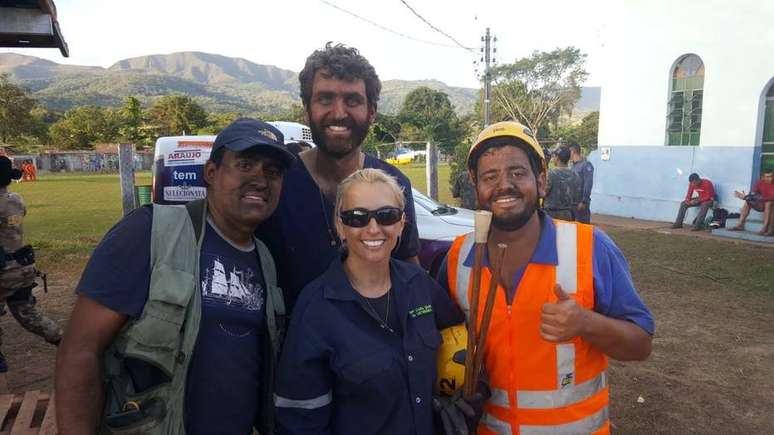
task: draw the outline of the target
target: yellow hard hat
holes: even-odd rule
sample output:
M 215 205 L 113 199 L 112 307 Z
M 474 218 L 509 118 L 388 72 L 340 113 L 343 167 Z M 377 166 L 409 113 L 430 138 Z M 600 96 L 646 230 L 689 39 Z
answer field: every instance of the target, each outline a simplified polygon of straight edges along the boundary
M 443 341 L 437 353 L 437 388 L 440 393 L 450 396 L 460 389 L 464 383 L 465 369 L 464 362 L 467 343 L 467 329 L 463 324 L 440 330 Z
M 470 149 L 468 154 L 467 165 L 470 171 L 475 171 L 474 165 L 479 155 L 483 143 L 494 138 L 499 138 L 512 137 L 518 139 L 529 147 L 525 152 L 533 151 L 540 158 L 544 171 L 546 168 L 544 150 L 535 138 L 531 130 L 520 123 L 513 121 L 503 121 L 491 125 L 485 128 L 478 136 L 474 144 Z

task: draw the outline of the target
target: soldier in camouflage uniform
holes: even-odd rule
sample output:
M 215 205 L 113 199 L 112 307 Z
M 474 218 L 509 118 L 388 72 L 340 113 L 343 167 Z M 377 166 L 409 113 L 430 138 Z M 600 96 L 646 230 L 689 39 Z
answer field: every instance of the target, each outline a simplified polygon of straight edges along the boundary
M 554 218 L 569 221 L 575 221 L 575 209 L 581 198 L 581 180 L 579 176 L 569 168 L 568 164 L 570 157 L 570 150 L 564 146 L 560 146 L 552 153 L 552 162 L 555 166 L 548 171 L 548 189 L 543 206 L 545 211 Z
M 477 207 L 477 194 L 468 172 L 463 170 L 458 175 L 452 187 L 452 197 L 460 199 L 461 207 L 468 209 L 475 210 Z
M 25 329 L 43 338 L 48 342 L 58 346 L 63 331 L 57 323 L 39 313 L 35 306 L 36 300 L 31 290 L 37 285 L 35 280 L 39 273 L 35 266 L 31 247 L 23 245 L 23 220 L 26 214 L 26 208 L 20 195 L 6 190 L 11 180 L 21 178 L 21 171 L 12 167 L 11 161 L 6 156 L 0 156 L 0 245 L 3 251 L 0 264 L 5 263 L 0 271 L 0 304 L 5 303 L 13 316 Z M 8 371 L 5 359 L 0 352 L 0 372 Z M 0 330 L 0 345 L 2 342 L 2 330 Z

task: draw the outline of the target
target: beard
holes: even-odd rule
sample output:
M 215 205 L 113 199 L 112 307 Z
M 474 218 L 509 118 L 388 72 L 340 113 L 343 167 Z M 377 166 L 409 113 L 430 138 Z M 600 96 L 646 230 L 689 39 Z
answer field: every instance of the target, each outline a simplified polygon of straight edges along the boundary
M 315 145 L 319 148 L 320 152 L 338 159 L 345 157 L 358 149 L 367 136 L 371 123 L 367 120 L 362 123 L 358 123 L 348 117 L 342 120 L 330 121 L 323 119 L 319 125 L 310 120 L 310 128 Z M 342 126 L 350 128 L 350 138 L 342 140 L 335 139 L 331 141 L 326 140 L 325 133 L 325 128 L 329 126 Z M 309 116 L 311 120 L 311 114 Z
M 492 221 L 492 225 L 503 231 L 515 231 L 521 229 L 530 219 L 536 210 L 536 206 L 532 205 L 523 211 L 519 213 L 512 215 L 501 217 L 493 214 Z
M 529 221 L 536 211 L 539 206 L 535 203 L 529 203 L 525 205 L 523 210 L 519 212 L 505 215 L 500 215 L 493 213 L 491 224 L 500 230 L 505 231 L 515 231 L 520 229 Z M 516 192 L 508 192 L 508 195 L 519 196 Z M 489 210 L 492 210 L 490 205 Z

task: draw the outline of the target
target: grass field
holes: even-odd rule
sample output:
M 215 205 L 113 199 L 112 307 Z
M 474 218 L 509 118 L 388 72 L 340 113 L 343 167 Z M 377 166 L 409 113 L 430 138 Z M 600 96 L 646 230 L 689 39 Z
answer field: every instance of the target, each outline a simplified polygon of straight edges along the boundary
M 421 192 L 427 194 L 426 171 L 425 164 L 412 164 L 410 165 L 399 166 L 399 169 L 412 181 L 412 186 Z M 446 204 L 454 205 L 459 203 L 452 197 L 449 183 L 450 171 L 450 166 L 445 164 L 438 167 L 438 176 L 439 180 L 438 185 L 439 197 L 439 201 Z
M 121 198 L 119 180 L 117 174 L 63 175 L 57 174 L 39 177 L 38 181 L 12 184 L 9 189 L 22 195 L 27 206 L 27 216 L 25 220 L 25 236 L 27 241 L 45 252 L 53 251 L 60 255 L 85 254 L 89 252 L 104 234 L 121 216 Z M 150 172 L 137 173 L 136 184 L 150 184 Z

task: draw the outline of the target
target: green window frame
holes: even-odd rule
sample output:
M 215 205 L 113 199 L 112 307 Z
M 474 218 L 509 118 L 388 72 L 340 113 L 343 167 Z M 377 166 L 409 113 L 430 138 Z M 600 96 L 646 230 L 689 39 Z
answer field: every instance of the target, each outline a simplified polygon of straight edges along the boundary
M 667 124 L 666 139 L 667 145 L 690 145 L 695 146 L 699 145 L 700 141 L 703 99 L 704 65 L 698 56 L 691 54 L 682 57 L 677 63 L 671 74 L 671 88 L 667 111 Z
M 770 86 L 766 96 L 765 105 L 762 143 L 761 152 L 761 173 L 768 168 L 774 169 L 774 84 Z

